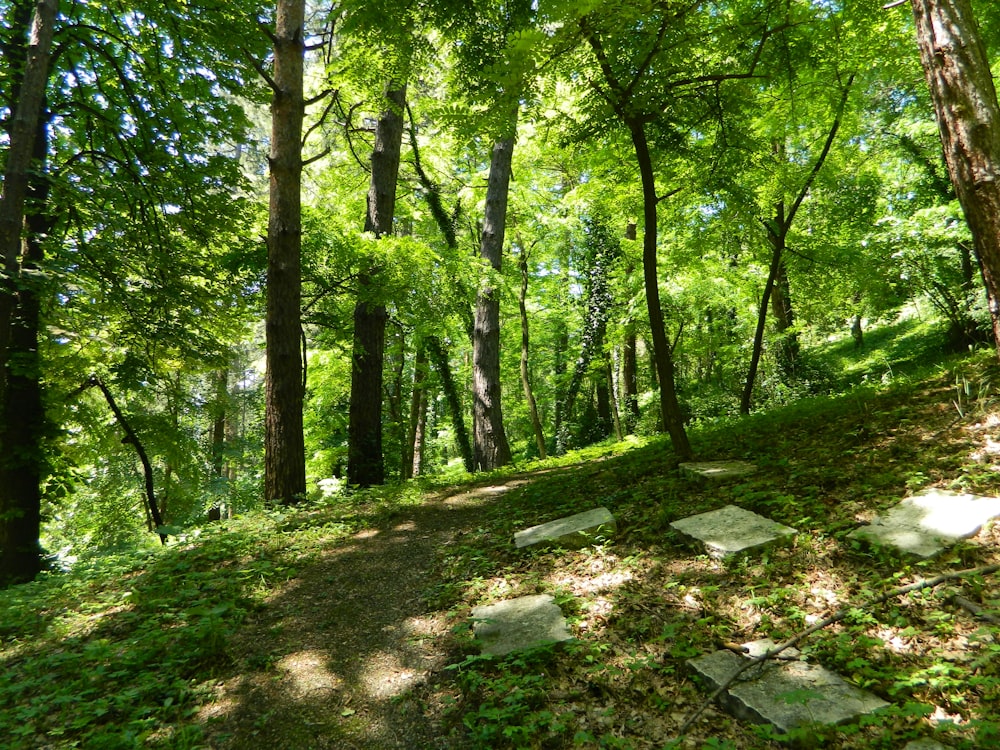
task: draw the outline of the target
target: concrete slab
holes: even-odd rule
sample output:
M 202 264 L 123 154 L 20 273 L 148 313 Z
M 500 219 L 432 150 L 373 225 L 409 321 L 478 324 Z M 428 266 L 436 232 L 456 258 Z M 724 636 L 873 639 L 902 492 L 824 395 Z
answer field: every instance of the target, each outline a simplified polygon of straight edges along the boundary
M 688 476 L 715 481 L 721 481 L 739 478 L 757 472 L 757 467 L 747 462 L 732 460 L 724 460 L 722 461 L 698 462 L 684 462 L 679 464 L 680 471 Z
M 784 734 L 796 727 L 813 722 L 832 725 L 846 722 L 890 705 L 874 695 L 849 684 L 836 674 L 818 665 L 794 660 L 790 661 L 769 661 L 745 670 L 734 683 L 720 695 L 720 702 L 725 709 L 738 718 L 758 723 L 768 723 Z M 734 673 L 747 657 L 740 656 L 728 650 L 721 650 L 687 661 L 708 689 L 714 690 Z
M 797 533 L 797 530 L 733 505 L 727 505 L 720 509 L 688 517 L 671 523 L 671 527 L 702 542 L 711 556 L 721 559 L 738 553 L 760 548 L 784 540 Z
M 975 536 L 988 521 L 1000 517 L 1000 498 L 980 496 L 930 488 L 905 499 L 868 525 L 850 532 L 849 537 L 877 544 L 889 545 L 922 558 L 932 557 L 961 539 Z
M 514 534 L 515 545 L 518 549 L 533 546 L 557 546 L 573 548 L 583 547 L 601 538 L 611 536 L 616 530 L 616 520 L 607 508 L 601 507 L 531 527 Z
M 573 639 L 566 621 L 551 595 L 542 594 L 521 597 L 488 605 L 476 606 L 472 610 L 474 636 L 481 643 L 481 654 L 500 656 L 515 651 Z

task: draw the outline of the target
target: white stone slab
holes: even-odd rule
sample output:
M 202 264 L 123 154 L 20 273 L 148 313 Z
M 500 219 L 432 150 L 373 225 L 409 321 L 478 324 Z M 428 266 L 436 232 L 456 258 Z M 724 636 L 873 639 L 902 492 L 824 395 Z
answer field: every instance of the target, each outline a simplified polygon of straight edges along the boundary
M 847 683 L 838 675 L 820 666 L 796 660 L 765 662 L 747 669 L 720 696 L 721 705 L 736 717 L 758 723 L 767 723 L 784 733 L 804 724 L 815 722 L 831 725 L 846 722 L 890 705 L 877 696 Z M 728 679 L 742 664 L 745 658 L 726 649 L 687 661 L 710 690 L 714 690 Z
M 613 516 L 607 508 L 601 507 L 545 523 L 514 533 L 515 545 L 518 549 L 535 545 L 579 548 L 591 543 L 599 536 L 605 537 L 613 534 L 617 527 Z
M 742 552 L 765 546 L 787 538 L 795 534 L 797 530 L 733 505 L 727 505 L 720 509 L 685 518 L 671 523 L 671 527 L 702 542 L 711 556 L 721 559 Z
M 905 499 L 868 525 L 851 532 L 848 537 L 891 546 L 923 558 L 932 557 L 961 539 L 975 536 L 988 521 L 1000 517 L 1000 498 L 979 496 L 931 488 Z
M 694 477 L 717 481 L 739 478 L 757 472 L 757 467 L 747 462 L 732 460 L 697 462 L 688 462 L 680 463 L 679 467 L 682 472 Z
M 477 606 L 472 609 L 474 635 L 481 645 L 481 654 L 501 656 L 511 652 L 572 639 L 566 621 L 551 595 L 542 594 L 521 597 L 488 605 Z

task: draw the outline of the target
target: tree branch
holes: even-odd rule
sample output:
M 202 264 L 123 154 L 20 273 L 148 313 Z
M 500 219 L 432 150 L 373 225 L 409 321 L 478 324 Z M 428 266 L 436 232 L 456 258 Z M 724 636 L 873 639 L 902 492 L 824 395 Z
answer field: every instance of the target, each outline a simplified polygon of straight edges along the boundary
M 975 575 L 986 576 L 1000 571 L 1000 563 L 976 568 L 959 570 L 892 589 L 858 606 L 846 606 L 757 657 L 749 658 L 715 689 L 709 697 L 694 711 L 688 716 L 680 728 L 678 734 L 683 736 L 708 706 L 732 684 L 743 672 L 772 658 L 814 633 L 846 618 L 852 613 L 863 608 L 870 608 L 894 598 L 916 591 L 937 586 L 947 581 Z

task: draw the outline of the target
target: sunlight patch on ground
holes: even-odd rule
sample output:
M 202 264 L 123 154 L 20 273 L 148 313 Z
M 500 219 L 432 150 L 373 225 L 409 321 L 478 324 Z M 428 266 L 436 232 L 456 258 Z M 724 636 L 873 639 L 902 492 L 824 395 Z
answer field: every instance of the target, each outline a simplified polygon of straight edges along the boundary
M 320 692 L 326 693 L 343 689 L 343 681 L 327 667 L 327 657 L 324 652 L 315 650 L 305 650 L 290 654 L 284 657 L 277 663 L 277 667 L 291 683 L 289 691 L 298 698 Z
M 415 522 L 411 521 L 409 521 L 396 525 L 398 526 L 393 527 L 393 531 L 399 532 L 404 531 L 413 531 L 417 530 L 417 526 Z
M 373 654 L 369 657 L 361 671 L 361 678 L 362 686 L 368 695 L 377 699 L 389 699 L 402 694 L 421 681 L 423 674 L 418 671 L 403 665 L 396 654 L 381 651 Z

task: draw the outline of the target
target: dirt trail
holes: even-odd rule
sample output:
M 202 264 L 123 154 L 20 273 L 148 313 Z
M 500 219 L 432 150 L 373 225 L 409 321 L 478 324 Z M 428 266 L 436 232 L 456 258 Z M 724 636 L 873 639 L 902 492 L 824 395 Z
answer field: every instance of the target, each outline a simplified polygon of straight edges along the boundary
M 485 505 L 507 487 L 484 487 L 451 497 L 441 497 L 405 511 L 384 528 L 364 531 L 329 550 L 320 560 L 301 569 L 297 577 L 271 597 L 266 608 L 240 630 L 233 648 L 247 668 L 219 686 L 219 699 L 201 712 L 204 719 L 212 719 L 212 748 L 294 750 L 334 748 L 366 750 L 455 748 L 457 738 L 442 737 L 444 730 L 430 721 L 421 700 L 423 684 L 457 655 L 448 653 L 448 626 L 443 612 L 428 612 L 423 597 L 437 552 L 460 532 L 476 527 Z

